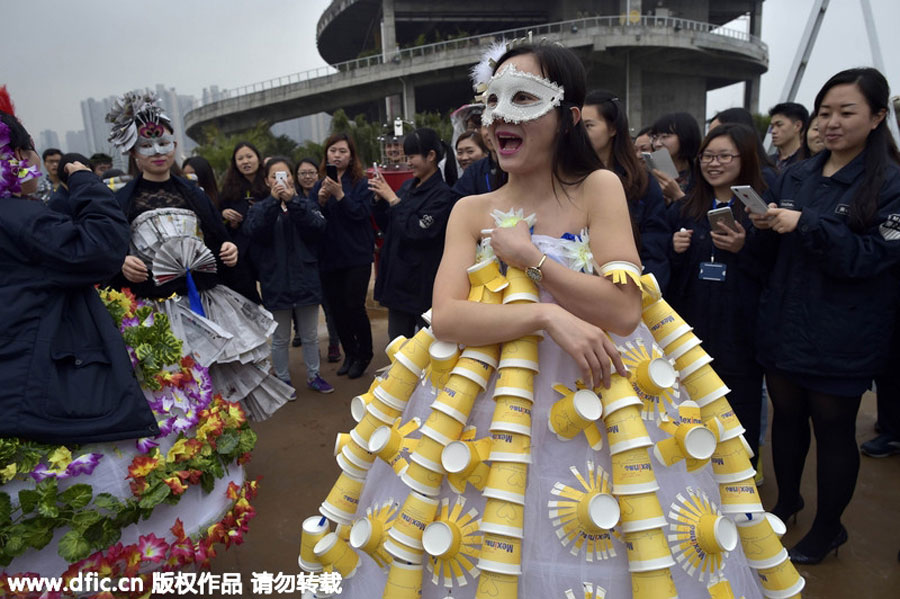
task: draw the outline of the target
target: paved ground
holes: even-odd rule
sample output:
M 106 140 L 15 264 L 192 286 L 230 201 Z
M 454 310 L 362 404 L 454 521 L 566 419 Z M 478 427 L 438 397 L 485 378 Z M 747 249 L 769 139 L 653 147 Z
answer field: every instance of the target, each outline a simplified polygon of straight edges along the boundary
M 332 453 L 336 432 L 349 430 L 355 424 L 349 413 L 350 398 L 368 389 L 374 369 L 388 364 L 385 355 L 376 350 L 376 358 L 366 375 L 354 381 L 333 374 L 339 364 L 322 363 L 322 375 L 337 388 L 335 394 L 322 396 L 303 387 L 298 389 L 298 400 L 279 411 L 273 419 L 255 426 L 260 441 L 246 470 L 251 477 L 262 476 L 260 494 L 254 502 L 258 513 L 242 545 L 220 554 L 213 566 L 215 572 L 241 572 L 245 585 L 244 599 L 250 599 L 249 586 L 250 572 L 297 572 L 301 520 L 314 513 L 340 472 Z M 854 498 L 844 517 L 844 522 L 850 534 L 849 542 L 841 548 L 838 558 L 830 557 L 821 565 L 799 568 L 807 583 L 804 599 L 870 598 L 900 597 L 900 456 L 875 460 L 863 456 L 859 481 Z M 800 539 L 812 522 L 815 493 L 814 480 L 815 464 L 813 448 L 807 464 L 803 492 L 808 507 L 799 514 L 798 522 L 782 540 L 788 548 Z M 875 397 L 870 394 L 864 398 L 856 433 L 860 442 L 872 438 L 875 415 Z M 765 506 L 772 507 L 776 492 L 769 448 L 762 451 L 767 482 L 760 490 Z M 386 314 L 382 311 L 372 310 L 375 347 L 383 347 L 387 343 Z M 301 350 L 291 349 L 292 371 L 296 382 L 305 380 Z M 323 357 L 327 346 L 322 325 L 320 336 Z M 377 598 L 382 593 L 378 588 L 370 597 Z

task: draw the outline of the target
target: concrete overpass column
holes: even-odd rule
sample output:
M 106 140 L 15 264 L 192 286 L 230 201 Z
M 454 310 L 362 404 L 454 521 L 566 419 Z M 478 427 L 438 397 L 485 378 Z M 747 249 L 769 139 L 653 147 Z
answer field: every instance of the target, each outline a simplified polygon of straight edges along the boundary
M 403 116 L 404 120 L 413 122 L 416 111 L 415 89 L 411 81 L 401 78 L 403 89 L 402 100 L 403 98 Z
M 744 107 L 752 114 L 759 112 L 760 81 L 761 77 L 757 76 L 745 81 L 744 96 Z
M 632 133 L 635 134 L 643 127 L 650 123 L 643 123 L 643 107 L 642 96 L 643 80 L 642 76 L 643 72 L 641 65 L 632 60 L 630 50 L 626 56 L 626 96 L 624 99 L 624 104 L 628 118 L 629 126 L 633 129 Z
M 394 13 L 394 0 L 382 0 L 382 18 L 381 29 L 382 51 L 383 58 L 386 63 L 397 49 L 395 14 Z

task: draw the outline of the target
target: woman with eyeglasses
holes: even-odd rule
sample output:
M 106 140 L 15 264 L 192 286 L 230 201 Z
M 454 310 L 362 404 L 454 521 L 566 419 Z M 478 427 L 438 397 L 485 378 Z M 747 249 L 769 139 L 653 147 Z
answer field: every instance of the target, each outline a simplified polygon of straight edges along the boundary
M 746 431 L 744 435 L 756 454 L 759 441 L 762 370 L 755 358 L 755 328 L 760 296 L 765 277 L 757 251 L 759 240 L 745 212 L 743 204 L 733 197 L 731 185 L 749 185 L 761 193 L 766 187 L 760 166 L 756 132 L 743 124 L 729 123 L 713 128 L 702 142 L 693 173 L 695 184 L 684 198 L 672 205 L 668 213 L 672 235 L 670 260 L 671 279 L 667 296 L 671 304 L 694 329 L 704 348 L 715 361 L 714 368 L 731 390 L 727 398 Z
M 701 131 L 698 123 L 692 115 L 682 112 L 677 112 L 664 115 L 658 119 L 651 127 L 651 139 L 653 150 L 666 148 L 670 155 L 679 174 L 677 178 L 673 178 L 658 169 L 654 169 L 652 173 L 661 186 L 667 205 L 685 196 L 692 184 L 692 167 L 694 159 L 697 155 L 701 140 Z

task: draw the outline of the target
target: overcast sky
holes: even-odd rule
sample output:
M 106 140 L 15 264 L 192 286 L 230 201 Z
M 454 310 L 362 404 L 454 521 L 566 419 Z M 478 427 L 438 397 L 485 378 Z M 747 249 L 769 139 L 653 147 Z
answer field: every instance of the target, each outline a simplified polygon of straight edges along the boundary
M 199 97 L 203 88 L 212 85 L 228 88 L 324 66 L 315 44 L 315 24 L 330 0 L 205 0 L 107 1 L 97 0 L 63 1 L 35 0 L 31 2 L 3 2 L 4 53 L 0 61 L 0 84 L 7 83 L 21 119 L 35 137 L 43 129 L 53 129 L 63 137 L 66 131 L 83 129 L 79 102 L 89 97 L 100 98 L 136 88 L 161 84 Z M 832 0 L 797 99 L 810 107 L 819 87 L 832 74 L 846 67 L 873 64 L 858 0 Z M 763 5 L 763 38 L 769 47 L 769 72 L 762 77 L 760 108 L 764 111 L 778 100 L 814 0 L 766 0 Z M 900 94 L 900 41 L 892 29 L 900 23 L 900 3 L 896 0 L 872 0 L 887 76 L 894 94 Z M 710 94 L 709 113 L 742 103 L 741 90 L 728 89 Z

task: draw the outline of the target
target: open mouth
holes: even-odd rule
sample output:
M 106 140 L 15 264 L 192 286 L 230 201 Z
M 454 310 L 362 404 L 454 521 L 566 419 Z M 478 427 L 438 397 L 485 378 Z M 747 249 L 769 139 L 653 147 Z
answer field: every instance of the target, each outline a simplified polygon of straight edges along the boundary
M 514 134 L 507 132 L 501 132 L 497 131 L 496 136 L 500 153 L 505 154 L 513 154 L 519 149 L 522 143 L 522 138 Z

